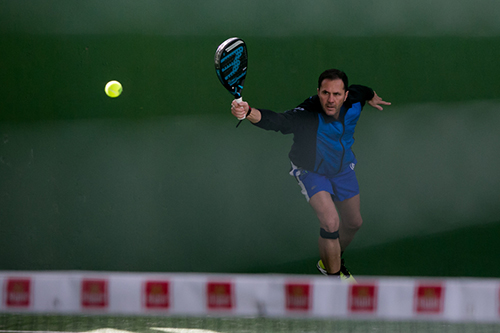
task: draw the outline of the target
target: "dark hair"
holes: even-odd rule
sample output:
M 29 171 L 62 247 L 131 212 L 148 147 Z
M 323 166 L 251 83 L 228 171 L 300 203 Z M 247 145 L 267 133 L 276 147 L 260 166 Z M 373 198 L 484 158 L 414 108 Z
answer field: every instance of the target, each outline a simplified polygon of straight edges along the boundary
M 344 90 L 347 91 L 348 87 L 348 80 L 347 76 L 343 71 L 336 69 L 328 69 L 323 72 L 319 77 L 318 82 L 318 89 L 320 88 L 323 81 L 323 80 L 327 79 L 332 80 L 340 79 L 343 81 L 344 85 Z

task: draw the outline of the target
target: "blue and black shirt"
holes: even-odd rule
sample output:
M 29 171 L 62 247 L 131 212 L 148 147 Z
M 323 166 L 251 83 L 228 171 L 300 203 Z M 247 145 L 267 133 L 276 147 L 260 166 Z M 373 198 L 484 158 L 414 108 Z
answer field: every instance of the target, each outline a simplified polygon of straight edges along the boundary
M 284 134 L 294 134 L 293 143 L 289 155 L 291 162 L 298 167 L 310 171 L 330 177 L 334 176 L 356 161 L 352 148 L 354 141 L 354 134 L 355 128 L 365 102 L 373 98 L 374 94 L 373 89 L 360 85 L 350 85 L 348 97 L 341 109 L 338 119 L 325 114 L 323 110 L 317 95 L 310 97 L 294 109 L 279 113 L 264 109 L 260 109 L 263 118 L 255 125 L 264 129 L 278 131 Z

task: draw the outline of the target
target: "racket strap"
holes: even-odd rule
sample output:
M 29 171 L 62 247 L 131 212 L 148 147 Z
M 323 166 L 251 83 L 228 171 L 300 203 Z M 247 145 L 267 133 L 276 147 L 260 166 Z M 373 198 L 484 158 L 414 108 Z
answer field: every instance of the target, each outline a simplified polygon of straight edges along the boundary
M 249 105 L 249 109 L 245 117 L 245 118 L 249 116 L 251 112 L 252 109 Z

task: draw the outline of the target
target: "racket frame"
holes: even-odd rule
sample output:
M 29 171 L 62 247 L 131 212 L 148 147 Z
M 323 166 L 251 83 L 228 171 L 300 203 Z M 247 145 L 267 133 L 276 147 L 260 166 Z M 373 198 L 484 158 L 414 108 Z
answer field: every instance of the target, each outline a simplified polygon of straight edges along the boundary
M 215 53 L 214 60 L 216 73 L 221 83 L 237 100 L 241 98 L 241 93 L 245 79 L 247 70 L 247 50 L 245 42 L 241 39 L 237 37 L 233 37 L 226 40 L 221 44 L 220 44 Z M 242 56 L 236 58 L 235 60 L 243 59 L 242 63 L 243 69 L 240 70 L 238 77 L 230 79 L 222 75 L 225 68 L 222 67 L 224 60 L 223 56 L 226 51 L 225 57 L 234 57 L 234 55 L 230 52 L 235 50 L 241 46 L 243 47 Z M 239 71 L 239 65 L 237 69 Z M 227 68 L 234 67 L 232 66 Z

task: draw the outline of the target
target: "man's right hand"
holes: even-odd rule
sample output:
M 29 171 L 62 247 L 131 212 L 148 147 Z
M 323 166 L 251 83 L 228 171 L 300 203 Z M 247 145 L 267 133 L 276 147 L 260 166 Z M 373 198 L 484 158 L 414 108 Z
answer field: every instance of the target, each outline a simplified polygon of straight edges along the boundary
M 245 119 L 249 109 L 249 107 L 248 103 L 244 101 L 240 102 L 239 103 L 236 99 L 232 101 L 231 106 L 231 112 L 234 116 L 240 120 Z

